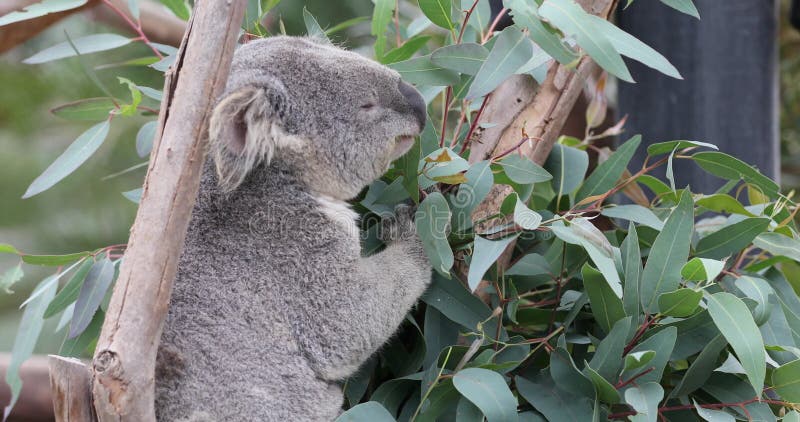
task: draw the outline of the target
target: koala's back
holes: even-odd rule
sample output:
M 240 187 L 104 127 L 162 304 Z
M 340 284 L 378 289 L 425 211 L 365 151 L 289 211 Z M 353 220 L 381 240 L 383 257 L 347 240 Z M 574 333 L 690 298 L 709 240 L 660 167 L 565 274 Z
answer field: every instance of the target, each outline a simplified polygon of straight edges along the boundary
M 296 222 L 312 224 L 316 211 L 315 202 L 289 181 L 281 181 L 278 174 L 269 175 L 263 189 L 274 189 L 266 202 L 262 192 L 249 193 L 245 185 L 230 198 L 216 194 L 214 171 L 206 165 L 197 202 L 188 232 L 176 279 L 159 352 L 156 377 L 156 408 L 159 421 L 215 421 L 294 420 L 291 415 L 306 414 L 312 420 L 332 420 L 339 412 L 342 398 L 340 386 L 319 379 L 310 366 L 292 333 L 291 320 L 297 317 L 290 308 L 298 295 L 297 278 L 309 278 L 303 271 L 312 239 L 298 238 Z

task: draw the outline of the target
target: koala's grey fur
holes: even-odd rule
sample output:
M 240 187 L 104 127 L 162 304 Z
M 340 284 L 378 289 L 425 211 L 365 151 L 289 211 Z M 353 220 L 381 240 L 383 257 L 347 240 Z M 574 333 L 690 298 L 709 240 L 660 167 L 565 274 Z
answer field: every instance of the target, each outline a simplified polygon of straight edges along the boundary
M 328 421 L 336 418 L 344 401 L 339 381 L 353 374 L 365 360 L 387 341 L 430 282 L 430 266 L 414 230 L 411 208 L 400 207 L 395 217 L 384 222 L 388 248 L 370 257 L 361 257 L 356 216 L 345 203 L 386 171 L 392 160 L 408 150 L 410 137 L 419 133 L 424 123 L 424 102 L 413 88 L 400 82 L 398 73 L 351 52 L 305 38 L 277 37 L 249 43 L 236 52 L 225 93 L 215 109 L 209 132 L 211 161 L 204 166 L 198 198 L 188 232 L 159 351 L 156 379 L 156 412 L 160 421 Z

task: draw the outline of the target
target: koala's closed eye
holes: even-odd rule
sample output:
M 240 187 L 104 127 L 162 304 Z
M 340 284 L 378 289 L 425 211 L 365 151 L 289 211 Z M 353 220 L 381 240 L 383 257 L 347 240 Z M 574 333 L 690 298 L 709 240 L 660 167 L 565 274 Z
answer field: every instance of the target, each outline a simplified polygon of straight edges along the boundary
M 371 101 L 363 104 L 359 107 L 363 110 L 370 110 L 375 108 L 376 106 L 377 105 L 373 102 Z

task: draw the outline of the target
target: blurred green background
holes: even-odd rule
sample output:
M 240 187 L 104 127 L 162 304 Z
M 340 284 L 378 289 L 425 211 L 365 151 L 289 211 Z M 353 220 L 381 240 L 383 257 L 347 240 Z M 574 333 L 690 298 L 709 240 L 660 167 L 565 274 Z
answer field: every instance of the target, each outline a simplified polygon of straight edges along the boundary
M 115 119 L 107 141 L 86 164 L 53 188 L 26 200 L 20 199 L 29 184 L 82 132 L 93 123 L 62 120 L 49 112 L 50 108 L 82 98 L 103 96 L 102 92 L 90 79 L 77 59 L 69 59 L 33 66 L 20 63 L 23 59 L 45 48 L 65 40 L 65 31 L 72 37 L 101 32 L 120 32 L 95 22 L 86 14 L 79 14 L 57 24 L 27 43 L 0 57 L 0 225 L 0 243 L 10 243 L 26 253 L 47 254 L 69 253 L 125 242 L 137 207 L 120 193 L 138 188 L 143 180 L 144 168 L 103 181 L 104 177 L 143 162 L 135 153 L 135 137 L 140 125 L 155 118 Z M 782 98 L 781 125 L 783 183 L 786 190 L 800 186 L 800 34 L 782 18 L 780 36 Z M 288 34 L 303 34 L 302 7 L 307 7 L 325 29 L 352 17 L 371 15 L 371 0 L 349 0 L 343 1 L 311 0 L 306 2 L 284 1 L 273 11 L 268 30 L 277 31 L 279 18 L 283 20 Z M 53 271 L 27 266 L 25 278 L 13 287 L 14 295 L 0 294 L 0 351 L 11 350 L 20 313 L 18 307 L 38 281 Z M 160 88 L 163 80 L 160 71 L 140 67 L 115 67 L 96 70 L 97 75 L 116 97 L 129 98 L 126 88 L 118 83 L 116 76 L 126 77 L 139 85 Z M 87 66 L 95 67 L 146 55 L 145 46 L 133 44 L 117 50 L 83 57 Z M 363 22 L 333 38 L 337 42 L 354 49 L 369 42 L 369 22 Z M 57 336 L 44 336 L 37 345 L 37 352 L 56 351 L 63 339 L 61 333 Z M 0 273 L 18 262 L 16 257 L 0 254 Z M 780 15 L 785 18 L 787 0 Z M 53 332 L 49 326 L 43 332 Z

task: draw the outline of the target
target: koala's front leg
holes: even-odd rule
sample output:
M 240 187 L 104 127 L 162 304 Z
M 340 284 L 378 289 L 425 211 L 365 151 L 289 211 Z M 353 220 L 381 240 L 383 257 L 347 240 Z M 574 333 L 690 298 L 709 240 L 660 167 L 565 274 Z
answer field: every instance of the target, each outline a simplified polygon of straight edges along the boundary
M 382 223 L 382 238 L 389 244 L 385 250 L 372 256 L 359 258 L 350 269 L 346 290 L 338 292 L 326 306 L 327 309 L 318 311 L 319 318 L 312 332 L 300 337 L 305 339 L 305 348 L 315 370 L 326 380 L 339 380 L 349 376 L 393 335 L 408 312 L 426 289 L 431 279 L 431 268 L 421 243 L 414 228 L 412 207 L 400 206 L 396 211 L 396 216 Z M 330 311 L 335 315 L 325 315 Z

